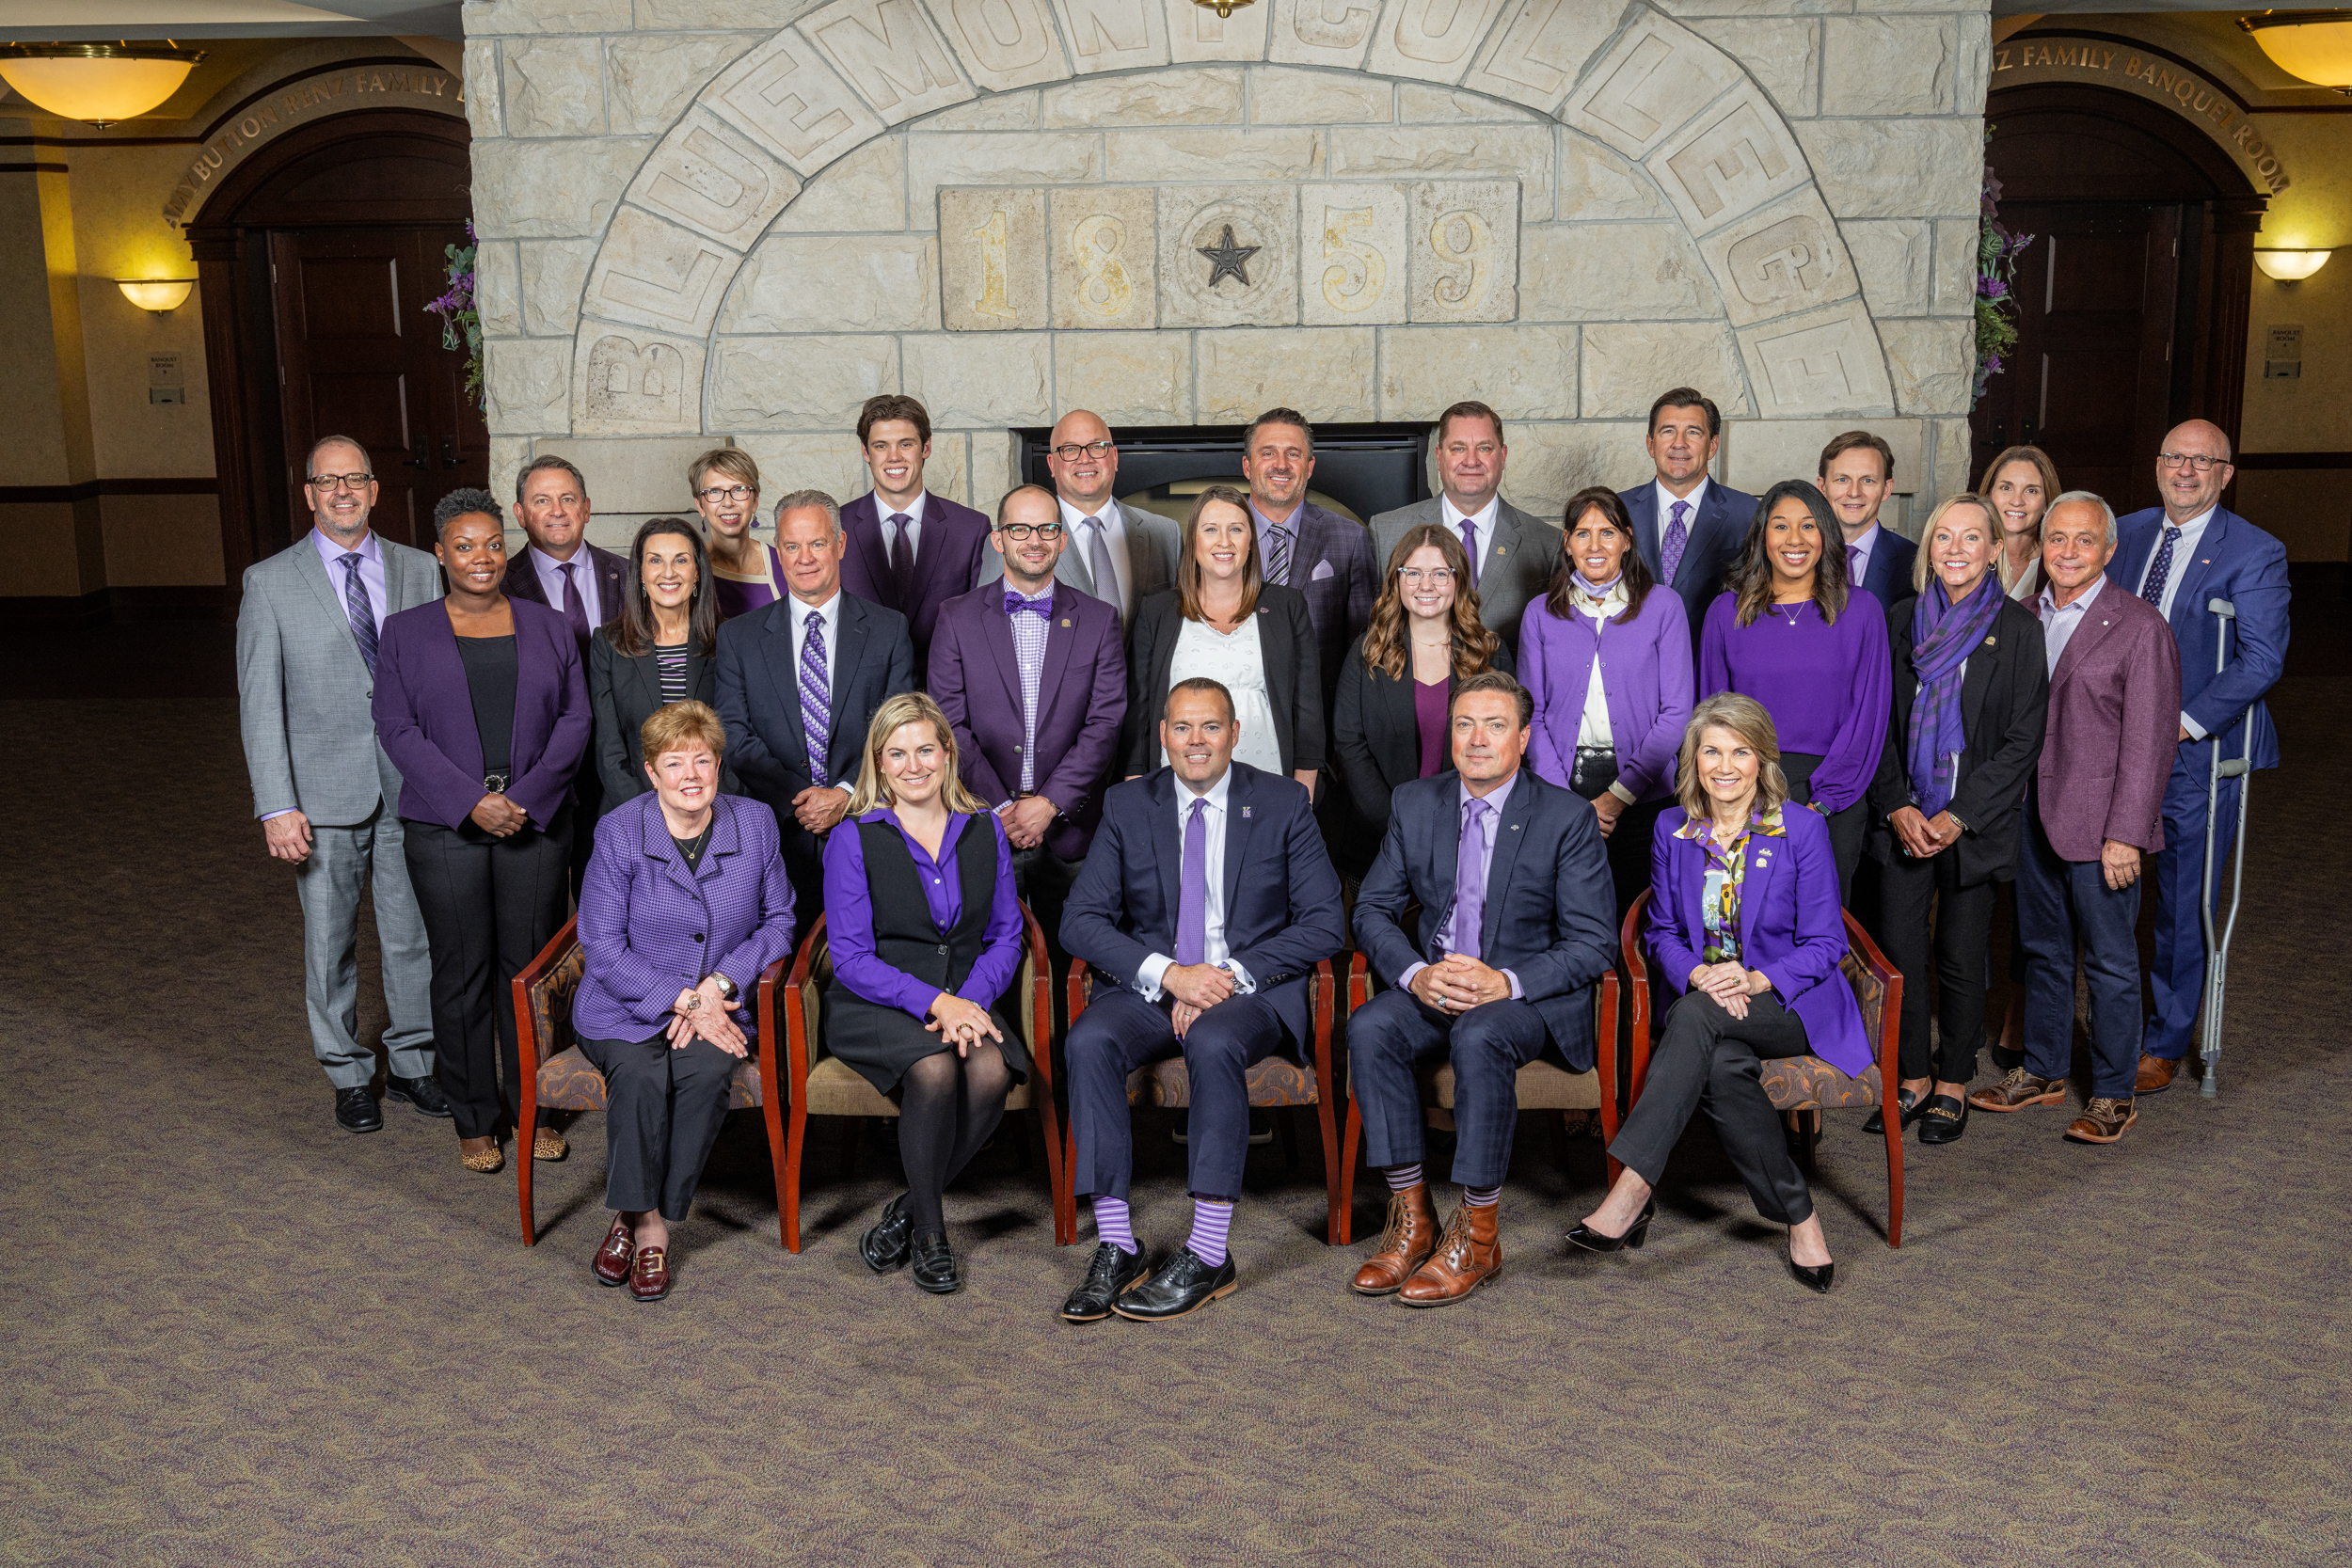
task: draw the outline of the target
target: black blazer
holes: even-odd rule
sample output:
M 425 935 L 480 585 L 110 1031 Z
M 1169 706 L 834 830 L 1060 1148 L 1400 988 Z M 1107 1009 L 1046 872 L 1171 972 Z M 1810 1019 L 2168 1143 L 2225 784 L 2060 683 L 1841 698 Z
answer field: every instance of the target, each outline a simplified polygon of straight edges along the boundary
M 652 787 L 644 771 L 641 735 L 643 723 L 661 707 L 660 669 L 652 652 L 632 657 L 621 655 L 612 643 L 609 626 L 595 632 L 589 646 L 587 682 L 594 724 L 590 750 L 601 786 L 600 813 L 606 813 Z M 688 697 L 716 707 L 716 662 L 690 650 L 686 661 Z M 726 794 L 742 793 L 731 768 L 723 766 L 720 788 Z
M 1333 719 L 1335 766 L 1349 796 L 1375 834 L 1384 832 L 1389 824 L 1391 794 L 1400 785 L 1420 776 L 1420 736 L 1409 661 L 1406 679 L 1394 679 L 1367 667 L 1362 638 L 1349 647 L 1340 673 Z M 1507 644 L 1498 644 L 1488 668 L 1515 675 L 1515 662 Z M 1459 683 L 1450 673 L 1447 684 L 1449 702 Z
M 1326 731 L 1317 645 L 1305 595 L 1288 587 L 1263 585 L 1255 613 L 1282 772 L 1322 768 L 1326 763 Z M 1170 588 L 1146 596 L 1137 608 L 1130 632 L 1128 655 L 1129 703 L 1122 736 L 1123 774 L 1131 779 L 1151 772 L 1158 764 L 1152 757 L 1171 682 L 1170 670 L 1183 626 L 1178 591 Z
M 2044 637 L 2037 615 L 2020 603 L 2005 598 L 1987 638 L 1967 658 L 1961 687 L 1964 745 L 1958 787 L 1949 808 L 1965 828 L 1956 849 L 1962 886 L 2014 879 L 2024 796 L 2042 752 L 2049 690 Z M 1871 822 L 1869 852 L 1883 864 L 1901 858 L 1900 845 L 1887 822 L 1893 812 L 1912 802 L 1907 766 L 1909 722 L 1920 684 L 1912 659 L 1915 595 L 1902 598 L 1887 610 L 1894 678 L 1888 741 L 1867 796 Z

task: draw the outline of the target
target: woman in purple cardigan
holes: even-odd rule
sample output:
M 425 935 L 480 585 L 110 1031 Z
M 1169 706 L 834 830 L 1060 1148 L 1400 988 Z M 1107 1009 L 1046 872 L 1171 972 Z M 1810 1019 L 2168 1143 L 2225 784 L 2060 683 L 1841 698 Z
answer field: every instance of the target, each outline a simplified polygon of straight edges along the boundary
M 1678 594 L 1659 592 L 1638 550 L 1623 503 L 1613 491 L 1597 485 L 1576 494 L 1565 509 L 1565 556 L 1547 594 L 1522 620 L 1518 673 L 1535 703 L 1529 763 L 1539 776 L 1592 801 L 1607 847 L 1620 915 L 1648 880 L 1650 831 L 1673 793 L 1676 752 L 1694 699 L 1692 660 L 1686 614 Z
M 1655 1211 L 1654 1189 L 1690 1117 L 1703 1107 L 1762 1216 L 1788 1227 L 1788 1268 L 1800 1282 L 1820 1292 L 1830 1289 L 1835 1269 L 1805 1182 L 1789 1153 L 1778 1116 L 1759 1080 L 1759 1059 L 1816 1054 L 1850 1076 L 1866 1072 L 1872 1058 L 1857 1003 L 1839 968 L 1847 947 L 1827 827 L 1814 812 L 1789 808 L 1772 720 L 1753 699 L 1724 693 L 1700 702 L 1686 730 L 1678 757 L 1678 805 L 1662 814 L 1653 836 L 1653 899 L 1647 922 L 1649 950 L 1665 981 L 1684 996 L 1670 1008 L 1645 1082 L 1609 1152 L 1625 1166 L 1601 1206 L 1568 1233 L 1571 1244 L 1598 1253 L 1641 1246 Z
M 467 488 L 450 493 L 436 506 L 437 553 L 451 589 L 446 598 L 391 615 L 383 624 L 375 663 L 373 712 L 380 742 L 404 779 L 397 811 L 405 825 L 405 856 L 429 942 L 437 1081 L 451 1102 L 465 1167 L 487 1175 L 503 1167 L 498 1136 L 519 1111 L 517 1048 L 510 981 L 561 928 L 566 913 L 573 825 L 567 801 L 590 732 L 590 709 L 578 645 L 564 617 L 542 605 L 508 598 L 501 590 L 506 560 L 501 508 L 487 491 Z M 561 1159 L 565 1145 L 553 1128 L 542 1128 L 535 1156 Z
M 719 793 L 725 732 L 714 709 L 691 699 L 664 705 L 644 721 L 639 733 L 650 791 L 621 801 L 599 821 L 578 910 L 584 971 L 573 1002 L 572 1022 L 580 1051 L 602 1071 L 607 1085 L 608 1206 L 616 1215 L 591 1266 L 605 1286 L 628 1284 L 637 1301 L 659 1300 L 670 1291 L 669 1224 L 684 1220 L 706 1161 L 724 1120 L 731 1079 L 755 1031 L 750 1004 L 761 972 L 792 951 L 795 915 L 773 815 L 762 805 Z

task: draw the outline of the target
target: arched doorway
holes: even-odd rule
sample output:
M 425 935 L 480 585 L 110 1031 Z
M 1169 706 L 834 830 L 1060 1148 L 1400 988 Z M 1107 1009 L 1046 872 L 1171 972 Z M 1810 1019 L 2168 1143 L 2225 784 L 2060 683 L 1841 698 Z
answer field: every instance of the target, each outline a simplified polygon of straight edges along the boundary
M 382 489 L 373 520 L 387 538 L 430 547 L 432 503 L 451 487 L 486 483 L 488 445 L 485 417 L 464 390 L 464 353 L 443 349 L 440 322 L 422 308 L 446 290 L 445 246 L 463 243 L 471 210 L 468 125 L 453 117 L 408 110 L 383 110 L 330 118 L 278 139 L 232 171 L 187 229 L 203 289 L 225 561 L 232 594 L 246 565 L 289 545 L 308 525 L 299 467 L 310 442 L 325 433 L 346 433 L 367 445 Z
M 1977 467 L 2005 445 L 2026 440 L 2049 450 L 2065 484 L 2105 495 L 2119 512 L 2154 504 L 2153 458 L 2165 431 L 2184 418 L 2208 418 L 2236 437 L 2243 394 L 2253 243 L 2266 203 L 2225 153 L 2199 130 L 2165 108 L 2121 91 L 2085 86 L 2032 85 L 1994 91 L 1987 101 L 1988 160 L 2002 185 L 2001 220 L 2010 230 L 2036 236 L 2016 268 L 2019 343 L 1971 415 Z

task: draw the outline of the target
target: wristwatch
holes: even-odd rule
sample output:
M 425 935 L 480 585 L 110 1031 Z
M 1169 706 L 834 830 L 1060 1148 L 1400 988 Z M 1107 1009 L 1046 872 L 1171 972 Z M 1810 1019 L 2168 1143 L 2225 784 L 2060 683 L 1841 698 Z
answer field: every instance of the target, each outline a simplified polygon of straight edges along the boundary
M 739 989 L 723 974 L 713 972 L 711 978 L 716 980 L 723 998 L 731 1004 L 739 997 Z

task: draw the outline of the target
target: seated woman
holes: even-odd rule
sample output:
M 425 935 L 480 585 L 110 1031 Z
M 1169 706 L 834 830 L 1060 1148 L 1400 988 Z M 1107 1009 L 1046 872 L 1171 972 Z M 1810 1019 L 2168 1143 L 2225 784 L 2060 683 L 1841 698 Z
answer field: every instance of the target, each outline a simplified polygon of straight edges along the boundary
M 763 970 L 792 951 L 795 916 L 773 815 L 763 805 L 719 793 L 724 730 L 713 708 L 691 699 L 664 706 L 644 721 L 640 736 L 650 792 L 622 800 L 600 820 L 577 913 L 585 969 L 573 1001 L 572 1022 L 580 1051 L 603 1072 L 607 1085 L 608 1205 L 616 1216 L 593 1262 L 594 1275 L 605 1286 L 628 1284 L 637 1301 L 660 1300 L 670 1289 L 668 1224 L 683 1220 L 724 1117 L 731 1076 L 753 1034 L 752 993 Z
M 1788 1265 L 1798 1281 L 1818 1291 L 1829 1291 L 1835 1269 L 1805 1182 L 1787 1147 L 1780 1118 L 1759 1081 L 1760 1059 L 1817 1054 L 1849 1076 L 1866 1072 L 1872 1059 L 1857 1004 L 1838 966 L 1847 950 L 1828 825 L 1814 812 L 1789 809 L 1774 726 L 1760 704 L 1725 692 L 1699 702 L 1686 730 L 1678 755 L 1678 804 L 1661 815 L 1653 838 L 1653 899 L 1647 922 L 1649 950 L 1670 986 L 1686 993 L 1670 1009 L 1644 1086 L 1609 1151 L 1625 1168 L 1600 1206 L 1567 1234 L 1571 1244 L 1598 1253 L 1641 1246 L 1655 1211 L 1653 1190 L 1685 1125 L 1703 1105 L 1761 1215 L 1789 1227 Z
M 962 1283 L 944 1228 L 942 1192 L 994 1133 L 1012 1083 L 1026 1078 L 1031 1065 L 1023 1040 L 993 1009 L 1019 970 L 1025 927 L 1000 818 L 962 786 L 951 725 L 930 696 L 915 691 L 888 698 L 876 711 L 848 818 L 827 837 L 824 853 L 825 918 L 835 980 L 824 999 L 825 1045 L 882 1092 L 900 1096 L 899 1146 L 908 1186 L 859 1242 L 861 1256 L 877 1274 L 912 1264 L 914 1282 L 930 1293 L 953 1293 Z

